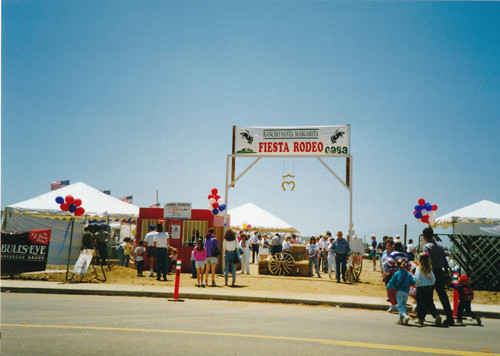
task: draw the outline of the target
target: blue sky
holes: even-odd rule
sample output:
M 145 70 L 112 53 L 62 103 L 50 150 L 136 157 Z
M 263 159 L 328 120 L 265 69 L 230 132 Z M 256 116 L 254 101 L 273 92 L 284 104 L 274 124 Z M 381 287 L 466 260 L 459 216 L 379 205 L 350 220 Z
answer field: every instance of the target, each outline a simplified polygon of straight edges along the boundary
M 291 1 L 6 1 L 2 1 L 2 207 L 48 192 L 51 181 L 70 179 L 72 183 L 82 181 L 99 189 L 109 189 L 115 197 L 133 195 L 135 205 L 146 206 L 155 202 L 157 189 L 161 203 L 180 201 L 193 203 L 193 208 L 205 208 L 212 187 L 222 190 L 225 182 L 226 156 L 231 150 L 232 126 L 280 126 L 351 125 L 351 151 L 353 155 L 353 218 L 357 235 L 402 233 L 404 224 L 408 224 L 412 235 L 424 227 L 413 219 L 413 207 L 421 197 L 439 206 L 438 216 L 484 199 L 500 202 L 499 179 L 500 15 L 500 3 L 439 2 L 435 3 Z M 263 159 L 231 190 L 227 201 L 230 209 L 251 201 L 298 228 L 305 236 L 332 230 L 347 230 L 349 197 L 347 192 L 316 159 L 272 159 Z M 296 176 L 295 192 L 282 192 L 282 175 L 292 173 Z M 344 176 L 345 160 L 327 159 L 336 172 Z M 237 159 L 237 172 L 241 172 L 252 160 Z

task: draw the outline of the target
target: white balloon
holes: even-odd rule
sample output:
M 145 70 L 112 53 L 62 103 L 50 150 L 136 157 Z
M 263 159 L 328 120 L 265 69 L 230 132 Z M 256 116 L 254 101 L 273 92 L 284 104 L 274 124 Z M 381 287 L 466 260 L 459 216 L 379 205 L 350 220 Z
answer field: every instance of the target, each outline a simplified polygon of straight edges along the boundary
M 422 216 L 428 215 L 428 211 L 426 209 L 422 209 L 421 212 Z
M 213 198 L 212 197 L 209 201 L 211 205 L 212 204 L 216 202 L 217 201 Z
M 218 204 L 220 205 L 224 204 L 224 199 L 223 198 L 219 198 L 217 201 Z

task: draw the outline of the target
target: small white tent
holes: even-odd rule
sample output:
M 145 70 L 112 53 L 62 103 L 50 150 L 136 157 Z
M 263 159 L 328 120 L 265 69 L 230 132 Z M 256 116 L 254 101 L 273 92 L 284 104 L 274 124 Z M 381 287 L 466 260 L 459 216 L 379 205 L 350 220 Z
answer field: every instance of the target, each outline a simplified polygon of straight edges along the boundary
M 139 213 L 139 207 L 122 201 L 104 193 L 84 183 L 79 182 L 57 190 L 51 191 L 31 199 L 7 206 L 6 213 L 14 213 L 34 215 L 52 219 L 62 219 L 66 220 L 70 217 L 69 213 L 61 211 L 59 205 L 55 201 L 56 197 L 71 195 L 82 200 L 82 206 L 85 210 L 85 215 L 90 219 L 109 219 L 113 221 L 118 220 L 125 220 L 137 218 Z
M 74 263 L 78 257 L 83 233 L 83 226 L 85 219 L 111 221 L 134 220 L 138 217 L 139 207 L 130 204 L 108 195 L 84 183 L 79 182 L 57 190 L 51 191 L 31 199 L 7 206 L 4 215 L 6 230 L 15 231 L 28 231 L 38 229 L 51 229 L 52 231 L 49 249 L 48 264 L 66 264 L 69 248 L 69 243 L 71 230 L 69 221 L 71 217 L 70 213 L 61 211 L 59 205 L 55 200 L 57 196 L 65 197 L 69 195 L 82 200 L 82 206 L 85 210 L 85 215 L 75 218 L 70 262 Z
M 296 230 L 289 224 L 265 210 L 251 203 L 246 203 L 246 204 L 227 211 L 231 218 L 231 224 L 232 228 L 240 230 L 240 229 L 244 229 L 244 225 L 251 225 L 251 229 L 255 229 L 278 232 L 295 232 Z
M 500 224 L 500 204 L 495 203 L 487 200 L 483 200 L 476 203 L 464 207 L 437 218 L 433 227 L 440 226 L 444 228 L 451 226 L 453 227 L 453 233 L 459 234 L 480 235 L 482 230 L 486 227 L 489 227 Z

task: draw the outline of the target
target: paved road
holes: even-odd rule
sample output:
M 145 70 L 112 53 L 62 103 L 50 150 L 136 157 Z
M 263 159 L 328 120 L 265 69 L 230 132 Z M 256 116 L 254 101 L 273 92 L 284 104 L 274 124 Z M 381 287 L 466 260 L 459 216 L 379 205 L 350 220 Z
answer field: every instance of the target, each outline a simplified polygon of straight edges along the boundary
M 418 355 L 429 353 L 460 355 L 484 355 L 483 350 L 493 353 L 500 353 L 500 320 L 486 319 L 482 328 L 471 324 L 466 326 L 447 328 L 404 326 L 396 325 L 397 316 L 386 312 L 294 305 L 190 300 L 175 302 L 153 298 L 86 296 L 2 293 L 2 355 L 168 355 L 316 355 L 325 353 L 339 355 L 371 355 L 389 352 L 393 354 Z

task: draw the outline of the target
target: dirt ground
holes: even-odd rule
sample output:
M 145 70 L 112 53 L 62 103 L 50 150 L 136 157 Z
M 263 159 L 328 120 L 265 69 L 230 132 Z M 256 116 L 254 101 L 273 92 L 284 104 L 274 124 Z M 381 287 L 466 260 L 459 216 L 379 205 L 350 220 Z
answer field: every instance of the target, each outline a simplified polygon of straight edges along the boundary
M 363 296 L 376 297 L 386 297 L 385 287 L 379 271 L 371 271 L 371 266 L 365 261 L 359 282 L 353 283 L 338 283 L 328 277 L 327 273 L 322 274 L 321 278 L 313 277 L 297 277 L 262 275 L 258 275 L 257 265 L 250 265 L 251 275 L 238 275 L 236 281 L 237 285 L 250 290 L 264 290 L 285 292 L 290 291 L 302 293 Z M 81 283 L 95 283 L 141 285 L 148 286 L 154 285 L 173 286 L 175 274 L 171 273 L 167 282 L 159 281 L 150 277 L 137 277 L 135 268 L 112 265 L 110 271 L 107 266 L 103 268 L 107 278 L 106 282 L 97 281 L 91 267 Z M 66 273 L 56 272 L 41 272 L 14 276 L 15 279 L 40 280 L 64 282 Z M 499 292 L 475 291 L 474 303 L 485 304 L 500 304 Z M 192 279 L 190 273 L 181 273 L 181 286 L 195 286 L 197 279 Z M 48 265 L 47 270 L 56 270 L 66 271 L 66 266 L 52 266 Z M 224 275 L 216 275 L 216 282 L 219 286 L 224 285 Z M 98 268 L 99 276 L 103 273 Z M 453 292 L 449 291 L 450 298 Z M 70 276 L 72 269 L 70 265 Z M 11 278 L 5 276 L 1 278 Z

